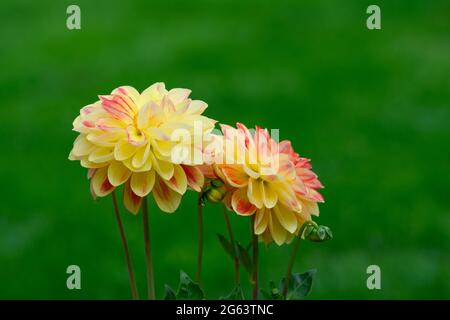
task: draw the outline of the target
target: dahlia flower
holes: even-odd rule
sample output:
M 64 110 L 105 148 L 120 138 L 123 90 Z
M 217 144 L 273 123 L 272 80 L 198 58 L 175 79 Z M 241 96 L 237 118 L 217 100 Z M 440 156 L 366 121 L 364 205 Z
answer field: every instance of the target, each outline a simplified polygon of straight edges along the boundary
M 91 192 L 94 197 L 104 197 L 124 183 L 123 198 L 125 207 L 133 213 L 137 214 L 143 198 L 151 192 L 159 208 L 166 212 L 172 212 L 176 210 L 188 186 L 197 191 L 201 190 L 204 178 L 201 172 L 195 165 L 202 163 L 202 146 L 208 144 L 215 121 L 202 115 L 207 106 L 205 102 L 198 100 L 191 100 L 189 96 L 191 91 L 187 89 L 178 89 L 166 90 L 164 83 L 155 83 L 141 93 L 129 86 L 123 86 L 113 90 L 111 94 L 99 96 L 99 101 L 82 108 L 79 115 L 73 123 L 73 130 L 79 132 L 69 156 L 69 160 L 79 160 L 82 166 L 88 168 Z
M 323 198 L 317 190 L 323 187 L 316 175 L 311 170 L 310 160 L 299 156 L 293 149 L 290 142 L 286 140 L 278 143 L 272 139 L 267 130 L 257 127 L 253 134 L 243 125 L 238 123 L 236 128 L 224 125 L 221 126 L 223 134 L 221 142 L 216 145 L 216 150 L 209 152 L 213 154 L 214 162 L 211 167 L 213 172 L 205 166 L 200 167 L 207 177 L 213 178 L 213 173 L 225 183 L 227 187 L 225 192 L 222 185 L 220 190 L 223 194 L 223 202 L 231 209 L 240 215 L 247 216 L 255 215 L 254 234 L 259 235 L 267 244 L 273 240 L 279 245 L 290 241 L 299 231 L 304 222 L 312 220 L 312 216 L 319 216 L 318 202 L 324 202 Z

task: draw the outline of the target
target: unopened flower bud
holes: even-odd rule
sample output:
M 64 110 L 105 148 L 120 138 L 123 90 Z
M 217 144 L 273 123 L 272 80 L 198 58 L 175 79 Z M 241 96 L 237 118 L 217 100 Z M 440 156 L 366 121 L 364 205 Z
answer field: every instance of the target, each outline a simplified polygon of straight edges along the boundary
M 209 186 L 204 190 L 202 198 L 204 202 L 209 201 L 213 203 L 217 203 L 222 201 L 225 195 L 226 191 L 226 187 L 224 184 L 221 180 L 216 179 L 211 181 Z

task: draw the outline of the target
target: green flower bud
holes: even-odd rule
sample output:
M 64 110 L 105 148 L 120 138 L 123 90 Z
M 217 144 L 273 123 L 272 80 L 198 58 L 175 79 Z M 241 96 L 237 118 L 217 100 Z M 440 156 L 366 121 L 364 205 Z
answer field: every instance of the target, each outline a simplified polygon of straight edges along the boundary
M 211 181 L 209 186 L 203 190 L 202 201 L 204 203 L 208 201 L 213 203 L 217 203 L 222 201 L 225 195 L 226 191 L 226 187 L 222 181 L 217 179 Z
M 307 223 L 306 221 L 304 226 L 302 226 L 302 231 L 300 236 L 304 239 L 307 239 L 314 242 L 321 242 L 332 239 L 333 237 L 332 233 L 330 228 L 326 226 L 320 226 L 316 224 L 316 223 L 312 221 L 308 221 Z

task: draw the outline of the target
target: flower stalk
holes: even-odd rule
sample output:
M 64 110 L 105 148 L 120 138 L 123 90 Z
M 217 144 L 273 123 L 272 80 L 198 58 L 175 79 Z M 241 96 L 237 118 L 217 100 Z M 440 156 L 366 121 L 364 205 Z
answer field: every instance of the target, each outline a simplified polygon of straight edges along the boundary
M 115 191 L 112 191 L 112 200 L 116 219 L 124 251 L 125 257 L 125 261 L 127 266 L 132 296 L 133 300 L 139 300 L 139 296 L 137 288 L 132 265 L 130 256 L 127 242 L 120 214 L 117 202 Z
M 295 241 L 288 265 L 287 271 L 285 275 L 284 281 L 283 296 L 286 298 L 288 290 L 293 267 L 298 249 L 300 243 L 304 235 L 304 233 L 308 233 L 308 236 L 315 234 L 316 233 L 312 231 L 314 230 L 318 230 L 319 226 L 314 221 L 310 221 L 303 223 L 303 224 L 299 231 Z M 327 239 L 322 240 L 323 241 Z
M 202 197 L 202 193 L 199 193 L 198 202 L 197 201 L 198 221 L 198 248 L 197 263 L 196 282 L 200 284 L 202 267 L 203 247 L 203 220 L 202 216 L 203 206 Z
M 259 283 L 258 274 L 258 235 L 255 234 L 254 231 L 256 219 L 256 214 L 252 215 L 251 224 L 252 245 L 253 253 L 253 259 L 252 280 L 252 286 L 253 284 L 252 296 L 253 300 L 258 300 Z
M 154 279 L 152 262 L 151 255 L 151 251 L 150 234 L 148 218 L 147 198 L 145 196 L 142 201 L 142 218 L 144 234 L 144 242 L 145 250 L 146 264 L 147 286 L 147 290 L 148 300 L 154 300 L 155 298 Z
M 236 245 L 231 225 L 226 206 L 224 204 L 223 207 L 223 211 L 224 217 L 226 224 L 227 230 L 232 248 L 233 248 L 234 252 L 233 260 L 235 273 L 235 281 L 236 285 L 240 285 L 240 278 L 239 259 L 238 254 L 236 249 Z

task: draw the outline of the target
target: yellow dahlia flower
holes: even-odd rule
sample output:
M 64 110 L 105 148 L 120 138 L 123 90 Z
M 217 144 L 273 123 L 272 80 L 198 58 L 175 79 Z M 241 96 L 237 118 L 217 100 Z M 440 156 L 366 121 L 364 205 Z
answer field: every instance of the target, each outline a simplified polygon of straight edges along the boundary
M 298 232 L 305 221 L 310 221 L 312 215 L 319 216 L 318 202 L 323 202 L 323 197 L 315 190 L 323 187 L 312 170 L 308 159 L 302 158 L 293 150 L 289 141 L 278 143 L 271 138 L 268 131 L 257 127 L 253 135 L 244 125 L 237 123 L 237 129 L 225 125 L 221 125 L 223 134 L 222 141 L 214 152 L 214 162 L 213 167 L 216 175 L 229 186 L 223 201 L 238 214 L 246 216 L 256 214 L 254 228 L 255 234 L 259 235 L 267 244 L 273 240 L 279 245 L 290 241 Z
M 132 87 L 124 86 L 114 89 L 110 95 L 99 96 L 100 100 L 81 109 L 80 114 L 73 123 L 73 130 L 79 132 L 69 156 L 69 160 L 79 160 L 82 166 L 89 169 L 91 191 L 94 197 L 102 197 L 107 195 L 120 185 L 125 184 L 123 194 L 124 204 L 129 211 L 137 214 L 143 197 L 152 192 L 156 202 L 160 209 L 166 212 L 172 212 L 176 210 L 188 186 L 199 192 L 204 178 L 200 170 L 194 166 L 202 163 L 202 147 L 208 143 L 215 121 L 202 115 L 208 104 L 199 100 L 191 100 L 189 96 L 191 91 L 187 89 L 178 89 L 166 90 L 164 83 L 156 83 L 140 93 Z

